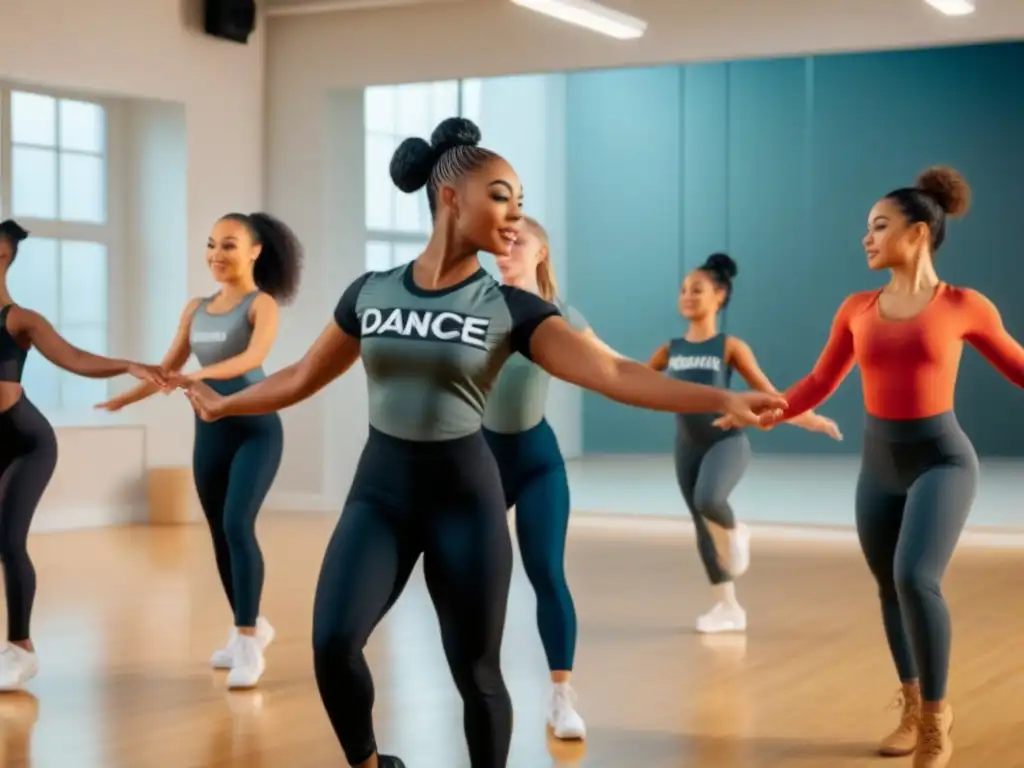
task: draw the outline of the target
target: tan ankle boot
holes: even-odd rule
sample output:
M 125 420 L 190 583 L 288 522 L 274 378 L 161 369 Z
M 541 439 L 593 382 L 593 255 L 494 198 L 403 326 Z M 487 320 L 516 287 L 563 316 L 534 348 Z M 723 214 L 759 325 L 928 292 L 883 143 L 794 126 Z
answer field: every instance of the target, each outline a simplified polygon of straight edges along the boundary
M 945 768 L 950 762 L 953 751 L 953 744 L 950 737 L 950 733 L 953 722 L 952 708 L 947 704 L 942 712 L 922 712 L 918 743 L 912 768 Z
M 919 736 L 919 725 L 921 714 L 921 698 L 919 688 L 904 688 L 897 696 L 895 707 L 902 710 L 899 726 L 880 742 L 879 754 L 885 756 L 906 756 L 912 754 L 917 747 Z

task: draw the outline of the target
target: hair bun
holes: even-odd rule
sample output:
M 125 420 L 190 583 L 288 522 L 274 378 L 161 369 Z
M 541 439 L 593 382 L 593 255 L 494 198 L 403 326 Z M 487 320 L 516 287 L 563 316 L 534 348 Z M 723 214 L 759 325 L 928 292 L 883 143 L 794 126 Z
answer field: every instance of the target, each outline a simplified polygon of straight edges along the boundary
M 935 166 L 923 171 L 916 180 L 916 187 L 933 198 L 948 215 L 954 217 L 961 216 L 967 212 L 971 201 L 971 191 L 967 182 L 961 174 L 953 168 L 944 166 Z
M 728 281 L 730 281 L 738 275 L 738 267 L 736 263 L 729 255 L 720 252 L 709 255 L 701 269 L 712 272 Z
M 449 149 L 459 146 L 478 146 L 482 138 L 481 130 L 473 121 L 462 117 L 451 117 L 442 121 L 434 130 L 431 136 L 430 145 L 438 156 Z
M 22 227 L 15 221 L 8 219 L 0 222 L 0 236 L 4 236 L 8 238 L 16 244 L 24 240 L 29 236 L 29 232 Z
M 390 175 L 393 182 L 402 192 L 411 193 L 423 188 L 429 180 L 437 155 L 432 147 L 423 138 L 407 138 L 396 149 L 390 164 Z

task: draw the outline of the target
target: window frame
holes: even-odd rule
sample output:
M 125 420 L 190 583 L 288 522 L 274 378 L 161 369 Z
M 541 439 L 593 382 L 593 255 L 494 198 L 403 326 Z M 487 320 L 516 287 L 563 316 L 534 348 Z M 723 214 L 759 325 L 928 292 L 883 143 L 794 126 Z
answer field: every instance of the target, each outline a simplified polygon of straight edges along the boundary
M 32 238 L 97 243 L 106 247 L 107 295 L 106 334 L 108 355 L 114 356 L 126 343 L 126 304 L 120 276 L 124 274 L 125 204 L 123 183 L 126 159 L 123 148 L 125 134 L 123 105 L 118 101 L 101 95 L 5 80 L 0 80 L 0 219 L 14 218 L 31 233 Z M 13 92 L 25 92 L 54 98 L 92 103 L 104 109 L 105 125 L 103 160 L 103 174 L 106 196 L 105 223 L 93 223 L 21 216 L 14 217 L 12 165 L 14 143 L 12 135 L 12 96 Z M 67 412 L 81 407 L 69 405 L 65 392 L 68 373 L 62 372 L 58 385 L 57 403 L 38 403 L 46 411 Z M 60 275 L 54 276 L 58 283 L 58 315 L 61 314 Z M 63 327 L 58 318 L 47 318 L 61 333 Z M 60 158 L 59 133 L 55 150 Z M 108 380 L 105 392 L 111 392 Z

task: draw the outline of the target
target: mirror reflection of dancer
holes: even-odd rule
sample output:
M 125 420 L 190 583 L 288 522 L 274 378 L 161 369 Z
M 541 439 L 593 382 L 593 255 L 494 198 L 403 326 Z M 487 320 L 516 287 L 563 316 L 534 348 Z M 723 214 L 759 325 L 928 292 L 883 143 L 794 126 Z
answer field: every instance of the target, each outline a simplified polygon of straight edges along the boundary
M 11 219 L 0 223 L 0 562 L 3 570 L 6 596 L 8 644 L 0 653 L 0 692 L 19 690 L 38 673 L 38 660 L 30 635 L 30 622 L 36 588 L 36 574 L 27 550 L 27 538 L 34 513 L 58 463 L 56 436 L 50 423 L 29 399 L 20 384 L 28 352 L 34 347 L 50 362 L 66 371 L 88 378 L 105 379 L 125 374 L 162 386 L 168 382 L 160 368 L 91 354 L 69 344 L 42 315 L 16 305 L 7 288 L 7 276 L 16 258 L 19 246 L 30 234 Z
M 728 499 L 747 469 L 752 454 L 748 438 L 740 429 L 724 430 L 714 427 L 715 416 L 703 414 L 678 414 L 674 453 L 677 481 L 694 522 L 698 552 L 717 601 L 713 607 L 695 621 L 699 633 L 745 632 L 748 618 L 736 596 L 734 581 L 747 571 L 750 561 L 750 531 L 745 524 L 737 522 Z M 755 391 L 777 392 L 760 367 L 750 346 L 738 338 L 721 332 L 719 318 L 729 304 L 738 270 L 735 261 L 724 253 L 715 253 L 683 279 L 677 307 L 689 326 L 683 336 L 658 347 L 648 364 L 676 379 L 728 388 L 735 369 Z M 809 411 L 794 422 L 797 426 L 838 439 L 842 437 L 835 422 Z
M 479 147 L 480 131 L 471 121 L 451 117 L 436 128 L 430 140 L 408 139 L 399 146 L 391 163 L 392 180 L 407 194 L 425 188 L 435 227 L 425 251 L 413 262 L 385 272 L 363 274 L 344 291 L 332 319 L 303 359 L 245 390 L 224 398 L 203 383 L 189 385 L 187 394 L 202 419 L 212 421 L 228 416 L 274 412 L 309 398 L 362 359 L 369 388 L 369 435 L 342 513 L 325 554 L 315 598 L 313 637 L 315 671 L 321 698 L 349 763 L 356 768 L 402 768 L 401 759 L 378 754 L 372 719 L 375 687 L 362 650 L 371 633 L 401 594 L 416 562 L 423 556 L 426 583 L 438 615 L 446 658 L 464 704 L 464 723 L 471 768 L 505 768 L 512 729 L 512 707 L 499 665 L 512 563 L 506 508 L 498 467 L 480 431 L 487 395 L 507 358 L 516 351 L 552 375 L 628 404 L 659 410 L 723 411 L 750 425 L 777 411 L 784 398 L 760 393 L 736 393 L 668 380 L 640 364 L 618 358 L 569 326 L 555 306 L 526 291 L 499 284 L 481 268 L 477 252 L 507 253 L 521 228 L 522 187 L 513 168 L 495 152 Z
M 551 374 L 521 355 L 512 355 L 504 365 L 488 399 L 483 421 L 484 435 L 497 461 L 507 506 L 515 508 L 516 535 L 524 568 L 536 594 L 538 627 L 554 686 L 546 715 L 554 736 L 560 739 L 583 739 L 586 732 L 585 723 L 575 708 L 575 694 L 570 683 L 576 646 L 577 620 L 573 599 L 566 578 L 564 561 L 570 509 L 570 495 L 564 460 L 555 435 L 544 416 Z M 579 312 L 559 300 L 547 231 L 533 218 L 525 217 L 516 241 L 508 253 L 495 257 L 504 283 L 533 293 L 557 305 L 570 325 L 603 347 Z
M 185 381 L 205 381 L 215 390 L 227 396 L 265 378 L 263 364 L 271 349 L 278 330 L 278 304 L 288 302 L 298 289 L 303 249 L 289 227 L 265 213 L 230 213 L 217 221 L 207 243 L 206 260 L 220 290 L 209 297 L 192 299 L 184 308 L 176 335 L 164 360 L 164 367 L 178 375 L 194 352 L 201 369 L 184 376 Z M 280 417 L 273 413 L 228 419 L 213 425 L 196 418 L 192 469 L 198 494 L 211 533 L 219 576 L 235 620 L 228 644 L 212 653 L 211 666 L 228 670 L 227 685 L 230 689 L 255 688 L 265 669 L 264 650 L 274 637 L 274 629 L 259 612 L 264 576 L 264 562 L 256 535 L 256 518 L 279 468 L 283 447 L 283 432 Z M 115 411 L 155 394 L 160 388 L 144 384 L 97 407 Z
M 829 397 L 853 368 L 860 365 L 867 420 L 856 497 L 857 528 L 865 558 L 879 586 L 885 631 L 902 687 L 903 710 L 900 724 L 880 745 L 881 755 L 914 755 L 914 768 L 943 768 L 951 761 L 953 712 L 946 700 L 951 640 L 950 616 L 940 585 L 976 495 L 979 460 L 953 412 L 954 391 L 964 341 L 968 342 L 1010 382 L 1024 388 L 1024 349 L 1006 332 L 996 307 L 976 290 L 949 285 L 938 278 L 933 259 L 945 240 L 947 216 L 960 216 L 969 208 L 970 190 L 960 173 L 940 166 L 922 172 L 914 186 L 894 190 L 878 201 L 870 211 L 863 243 L 870 270 L 890 270 L 891 278 L 886 288 L 853 294 L 844 301 L 834 319 L 828 341 L 811 374 L 788 390 L 789 407 L 781 418 L 792 420 Z

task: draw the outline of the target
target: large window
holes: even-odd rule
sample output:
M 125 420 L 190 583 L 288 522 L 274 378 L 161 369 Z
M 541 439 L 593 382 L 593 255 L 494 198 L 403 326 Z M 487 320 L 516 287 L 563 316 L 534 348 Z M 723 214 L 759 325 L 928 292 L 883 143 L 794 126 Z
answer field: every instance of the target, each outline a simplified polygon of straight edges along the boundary
M 44 315 L 69 342 L 93 353 L 108 354 L 108 307 L 109 253 L 112 243 L 109 209 L 107 108 L 101 103 L 24 90 L 0 88 L 0 218 L 13 218 L 31 232 L 9 274 L 9 287 L 15 301 Z M 46 409 L 77 409 L 106 399 L 107 381 L 81 378 L 57 369 L 37 352 L 29 356 L 23 381 L 35 404 Z
M 366 228 L 365 261 L 367 270 L 383 271 L 412 260 L 420 253 L 429 238 L 431 222 L 425 191 L 410 195 L 400 192 L 390 181 L 389 167 L 394 150 L 405 138 L 418 137 L 428 139 L 435 126 L 446 117 L 463 116 L 479 121 L 481 85 L 479 80 L 453 80 L 435 82 L 367 87 L 364 97 L 365 156 L 365 194 Z

